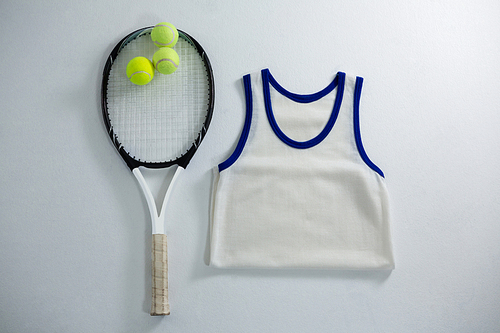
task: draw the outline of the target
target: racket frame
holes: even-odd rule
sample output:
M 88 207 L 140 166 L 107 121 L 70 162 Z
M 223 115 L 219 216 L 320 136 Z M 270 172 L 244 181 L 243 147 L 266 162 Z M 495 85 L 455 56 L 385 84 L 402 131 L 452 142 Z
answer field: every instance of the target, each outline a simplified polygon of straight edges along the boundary
M 209 93 L 205 121 L 196 138 L 188 150 L 178 158 L 169 161 L 155 162 L 144 161 L 128 154 L 115 132 L 108 112 L 107 101 L 107 88 L 110 72 L 114 61 L 121 50 L 128 42 L 152 30 L 153 26 L 149 26 L 134 31 L 120 40 L 112 50 L 104 66 L 101 90 L 101 106 L 105 127 L 114 146 L 137 180 L 147 202 L 151 218 L 152 228 L 152 301 L 150 314 L 153 316 L 170 314 L 170 306 L 168 300 L 168 272 L 167 239 L 165 231 L 165 212 L 175 184 L 181 173 L 187 166 L 204 138 L 211 121 L 214 107 L 215 90 L 213 72 L 209 59 L 201 45 L 192 37 L 183 31 L 178 29 L 179 38 L 183 38 L 195 48 L 202 59 L 207 70 L 207 78 Z M 160 169 L 169 167 L 177 165 L 176 170 L 164 197 L 160 211 L 158 212 L 155 200 L 149 187 L 141 172 L 140 167 Z
M 176 159 L 168 161 L 154 162 L 144 161 L 129 155 L 114 132 L 112 123 L 108 112 L 107 101 L 107 86 L 109 78 L 109 74 L 114 61 L 121 50 L 128 42 L 149 31 L 152 30 L 153 26 L 148 26 L 134 31 L 123 38 L 112 50 L 105 64 L 103 74 L 101 89 L 101 107 L 105 125 L 108 133 L 114 146 L 128 166 L 132 170 L 140 166 L 151 168 L 166 168 L 176 164 L 185 169 L 195 153 L 205 136 L 211 121 L 214 107 L 215 93 L 215 89 L 213 73 L 210 61 L 203 48 L 195 39 L 185 32 L 178 29 L 179 34 L 179 38 L 183 38 L 195 48 L 205 64 L 207 71 L 209 87 L 209 92 L 206 118 L 201 129 L 193 143 L 186 152 Z

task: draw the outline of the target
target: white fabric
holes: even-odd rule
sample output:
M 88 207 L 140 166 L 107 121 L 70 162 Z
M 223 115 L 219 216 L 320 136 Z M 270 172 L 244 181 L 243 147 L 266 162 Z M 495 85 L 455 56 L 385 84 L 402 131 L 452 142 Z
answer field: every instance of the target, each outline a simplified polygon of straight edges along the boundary
M 394 264 L 389 226 L 389 204 L 384 178 L 367 165 L 360 155 L 355 142 L 353 119 L 354 77 L 346 76 L 341 108 L 337 119 L 329 135 L 320 143 L 308 149 L 298 149 L 285 144 L 272 130 L 265 111 L 262 74 L 258 72 L 251 75 L 252 97 L 253 101 L 252 120 L 247 142 L 241 154 L 234 164 L 220 172 L 215 167 L 211 217 L 211 243 L 210 264 L 215 267 L 226 268 L 317 268 L 340 269 L 392 269 Z M 323 130 L 331 113 L 339 86 L 317 102 L 305 104 L 294 102 L 270 86 L 272 108 L 278 125 L 287 136 L 296 141 L 309 140 Z

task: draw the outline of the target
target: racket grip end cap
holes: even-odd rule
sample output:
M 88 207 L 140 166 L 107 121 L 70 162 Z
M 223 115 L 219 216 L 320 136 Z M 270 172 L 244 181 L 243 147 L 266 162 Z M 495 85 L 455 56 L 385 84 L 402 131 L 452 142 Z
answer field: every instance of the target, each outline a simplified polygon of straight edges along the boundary
M 152 237 L 152 299 L 150 316 L 155 316 L 170 315 L 170 308 L 168 300 L 168 267 L 167 244 L 167 236 L 164 234 L 154 234 Z

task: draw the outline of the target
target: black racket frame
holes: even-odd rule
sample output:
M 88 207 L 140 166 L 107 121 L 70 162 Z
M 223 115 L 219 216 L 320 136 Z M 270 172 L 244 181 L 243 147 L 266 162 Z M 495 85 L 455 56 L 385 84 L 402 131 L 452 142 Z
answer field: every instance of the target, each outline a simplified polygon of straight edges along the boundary
M 201 45 L 191 36 L 182 30 L 178 30 L 180 37 L 184 37 L 190 44 L 194 46 L 204 62 L 207 69 L 209 88 L 209 96 L 205 121 L 196 139 L 187 151 L 175 160 L 158 162 L 151 162 L 142 160 L 130 155 L 125 149 L 114 132 L 107 106 L 107 87 L 110 71 L 113 63 L 123 46 L 131 40 L 153 28 L 153 26 L 138 29 L 132 32 L 119 41 L 113 49 L 108 57 L 104 67 L 102 79 L 101 92 L 101 103 L 102 113 L 106 129 L 113 144 L 129 168 L 132 170 L 140 166 L 151 168 L 166 168 L 176 164 L 181 167 L 186 168 L 205 136 L 210 124 L 212 118 L 215 100 L 215 87 L 213 73 L 209 58 Z

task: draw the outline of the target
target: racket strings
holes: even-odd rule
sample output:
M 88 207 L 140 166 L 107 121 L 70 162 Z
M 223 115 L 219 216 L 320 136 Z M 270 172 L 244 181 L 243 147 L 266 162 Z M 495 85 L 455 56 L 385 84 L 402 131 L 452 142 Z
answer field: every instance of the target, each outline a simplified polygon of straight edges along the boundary
M 169 75 L 165 75 L 155 72 L 155 77 L 148 85 L 138 86 L 131 84 L 126 76 L 126 65 L 134 56 L 144 56 L 150 59 L 158 48 L 153 44 L 149 35 L 142 35 L 125 45 L 114 61 L 109 76 L 107 95 L 108 113 L 113 130 L 118 140 L 129 154 L 139 160 L 151 162 L 162 162 L 175 160 L 187 152 L 198 136 L 203 127 L 207 115 L 209 100 L 209 80 L 204 63 L 195 48 L 185 40 L 180 38 L 174 49 L 179 53 L 180 63 L 176 73 Z

